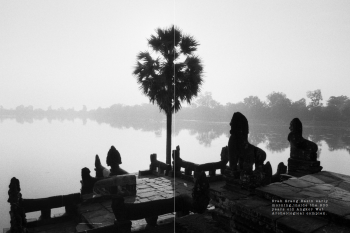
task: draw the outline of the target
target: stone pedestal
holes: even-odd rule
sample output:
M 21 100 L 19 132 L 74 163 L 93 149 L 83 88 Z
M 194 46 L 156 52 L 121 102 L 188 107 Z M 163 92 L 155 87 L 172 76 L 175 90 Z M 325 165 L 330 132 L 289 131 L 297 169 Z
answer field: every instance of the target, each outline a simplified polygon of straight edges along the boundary
M 324 167 L 320 166 L 320 161 L 313 161 L 299 160 L 291 158 L 289 158 L 288 161 L 288 174 L 297 176 L 301 176 L 311 174 L 313 174 L 321 171 L 323 168 Z
M 295 146 L 291 145 L 290 158 L 296 159 L 298 160 L 315 161 L 317 160 L 317 150 L 312 150 L 308 148 L 308 150 L 304 149 L 296 148 Z M 307 141 L 309 145 L 310 143 L 311 145 L 315 144 L 315 146 L 313 147 L 317 148 L 317 146 L 315 143 L 305 140 L 306 141 Z
M 228 168 L 225 170 L 224 177 L 226 181 L 226 185 L 225 187 L 231 191 L 237 187 L 253 192 L 255 188 L 263 186 L 271 183 L 272 171 L 271 165 L 268 161 L 261 169 L 253 171 L 239 170 L 232 170 L 232 168 Z
M 224 178 L 226 182 L 225 189 L 232 191 L 236 191 L 242 189 L 246 190 L 249 192 L 253 192 L 256 187 L 259 186 L 256 181 L 255 176 L 251 174 L 245 174 L 245 173 L 238 170 L 234 171 L 232 169 L 228 168 L 227 167 L 224 174 Z

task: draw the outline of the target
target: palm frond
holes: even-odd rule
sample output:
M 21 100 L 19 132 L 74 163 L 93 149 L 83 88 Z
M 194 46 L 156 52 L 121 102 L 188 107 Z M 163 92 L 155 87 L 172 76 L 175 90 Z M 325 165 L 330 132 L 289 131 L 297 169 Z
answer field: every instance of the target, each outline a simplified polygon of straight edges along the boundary
M 191 36 L 183 36 L 180 45 L 181 50 L 185 55 L 189 55 L 193 52 L 197 50 L 197 48 L 196 47 L 200 44 Z

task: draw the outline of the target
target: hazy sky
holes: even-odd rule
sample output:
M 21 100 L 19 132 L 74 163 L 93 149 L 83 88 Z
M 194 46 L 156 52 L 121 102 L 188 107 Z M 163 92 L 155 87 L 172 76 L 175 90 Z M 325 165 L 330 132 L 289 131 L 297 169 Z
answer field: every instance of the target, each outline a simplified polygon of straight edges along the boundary
M 350 1 L 326 0 L 245 1 L 223 0 L 218 1 L 206 0 L 135 0 L 89 1 L 33 0 L 29 1 L 15 0 L 0 0 L 0 105 L 6 108 L 13 108 L 21 104 L 47 109 L 48 106 L 81 109 L 84 104 L 90 109 L 100 107 L 108 107 L 116 103 L 130 105 L 147 103 L 148 99 L 140 91 L 132 72 L 136 61 L 137 52 L 148 50 L 147 40 L 157 27 L 165 28 L 175 24 L 186 33 L 195 37 L 200 43 L 197 53 L 203 60 L 205 74 L 202 91 L 211 91 L 214 99 L 224 104 L 228 102 L 236 103 L 251 95 L 255 95 L 264 100 L 273 91 L 283 92 L 294 101 L 306 97 L 306 91 L 321 89 L 325 101 L 331 96 L 350 95 L 349 83 L 350 71 Z

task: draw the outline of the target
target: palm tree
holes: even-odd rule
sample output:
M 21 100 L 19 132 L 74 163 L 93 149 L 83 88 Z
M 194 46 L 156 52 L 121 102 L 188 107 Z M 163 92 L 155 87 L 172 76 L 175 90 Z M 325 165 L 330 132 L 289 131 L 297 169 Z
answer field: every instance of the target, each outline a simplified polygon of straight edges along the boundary
M 149 97 L 151 103 L 155 103 L 159 106 L 160 110 L 166 114 L 167 120 L 166 159 L 166 163 L 170 164 L 171 158 L 171 143 L 172 121 L 172 114 L 181 108 L 181 102 L 185 101 L 190 104 L 192 99 L 199 93 L 202 82 L 202 77 L 203 69 L 200 58 L 193 54 L 199 44 L 192 36 L 185 35 L 177 28 L 174 25 L 165 29 L 156 28 L 156 35 L 151 35 L 147 42 L 157 57 L 153 58 L 149 52 L 140 52 L 137 57 L 137 63 L 133 74 L 137 77 L 137 81 L 143 93 Z

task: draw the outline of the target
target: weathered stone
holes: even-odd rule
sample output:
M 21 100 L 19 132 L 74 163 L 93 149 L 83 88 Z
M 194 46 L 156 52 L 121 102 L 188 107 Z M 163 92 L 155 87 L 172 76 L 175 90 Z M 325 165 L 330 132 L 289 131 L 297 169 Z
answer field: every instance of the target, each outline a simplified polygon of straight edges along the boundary
M 349 192 L 344 190 L 337 187 L 335 187 L 333 191 L 334 192 L 329 193 L 328 197 L 334 199 L 345 201 L 350 203 L 350 194 Z
M 350 192 L 350 183 L 345 181 L 344 181 L 340 183 L 337 187 L 342 189 L 348 192 Z
M 259 219 L 264 222 L 268 224 L 275 225 L 276 220 L 284 216 L 278 215 L 271 215 L 272 211 L 271 202 L 270 205 L 266 206 L 262 206 L 255 209 L 254 210 L 256 213 Z
M 308 196 L 298 193 L 294 193 L 289 190 L 290 189 L 283 187 L 281 184 L 280 186 L 276 185 L 272 186 L 269 185 L 264 187 L 258 188 L 255 191 L 255 193 L 259 196 L 270 200 L 275 199 L 282 199 L 291 200 L 304 199 L 308 198 Z
M 151 196 L 147 198 L 152 201 L 155 200 L 160 200 L 164 199 L 163 195 L 153 195 L 155 196 Z M 175 196 L 171 195 L 166 198 L 169 198 L 173 197 Z
M 284 217 L 277 220 L 276 223 L 276 230 L 278 231 L 292 233 L 309 233 L 313 232 L 318 229 L 327 225 L 328 223 L 321 218 L 305 216 L 284 216 Z
M 343 181 L 344 179 L 336 175 L 335 173 L 327 171 L 322 171 L 318 173 L 313 175 L 316 178 L 323 181 L 323 182 L 328 183 L 333 183 Z M 346 177 L 348 177 L 347 175 Z
M 349 202 L 345 202 L 340 200 L 332 199 L 329 198 L 328 201 L 328 207 L 326 208 L 325 209 L 328 215 L 330 215 L 334 218 L 339 220 L 340 219 L 344 218 L 345 216 L 350 214 L 350 204 Z
M 234 195 L 230 200 L 230 194 L 239 195 L 238 186 L 236 191 L 227 190 L 227 193 L 219 189 L 213 190 L 212 199 L 217 208 L 223 211 L 225 217 L 232 215 L 232 219 L 230 222 L 232 232 L 286 232 L 291 233 L 312 232 L 320 228 L 328 230 L 334 228 L 322 228 L 331 221 L 334 225 L 341 224 L 350 224 L 350 204 L 348 186 L 347 180 L 348 176 L 340 175 L 324 171 L 318 173 L 299 178 L 293 178 L 282 183 L 275 183 L 255 189 L 255 194 L 267 200 L 274 200 L 278 203 L 284 204 L 288 203 L 293 205 L 293 199 L 299 204 L 307 205 L 302 207 L 309 208 L 311 212 L 307 212 L 314 215 L 295 216 L 285 215 L 272 215 L 272 210 L 271 203 L 263 201 L 267 205 L 263 206 L 259 206 L 259 198 L 249 195 L 237 199 Z M 285 208 L 284 212 L 289 211 Z
M 307 181 L 311 183 L 318 184 L 324 184 L 325 182 L 312 175 L 305 175 L 307 176 L 303 176 L 299 178 L 299 179 Z
M 94 185 L 94 189 L 93 189 L 95 194 L 101 194 L 103 195 L 108 194 L 112 194 L 113 192 L 112 188 L 117 188 L 118 190 L 117 191 L 119 195 L 126 196 L 135 195 L 136 193 L 136 176 L 134 175 L 128 174 L 126 175 L 122 175 L 114 176 L 104 179 L 97 181 Z
M 158 192 L 156 191 L 148 191 L 150 192 L 141 193 L 137 195 L 142 198 L 154 196 L 158 194 Z
M 294 187 L 290 185 L 282 183 L 278 183 L 277 186 L 278 187 L 282 187 L 291 191 L 292 192 L 297 193 L 301 191 L 303 189 L 295 187 Z
M 350 183 L 350 176 L 338 173 L 332 172 L 331 172 L 333 176 L 340 178 L 340 179 L 349 183 Z
M 327 196 L 330 193 L 335 189 L 334 186 L 333 186 L 329 184 L 318 184 L 320 185 L 316 185 L 311 187 L 304 188 L 303 191 L 305 191 L 317 193 Z
M 264 206 L 271 206 L 271 201 L 265 200 L 266 199 L 256 198 L 249 198 L 245 200 L 241 200 L 235 205 L 237 205 L 237 209 L 243 212 L 250 213 L 252 209 L 253 209 Z
M 106 209 L 105 208 L 101 208 L 101 209 L 84 213 L 81 215 L 86 222 L 93 228 L 96 228 L 101 227 L 102 223 L 104 225 L 102 226 L 109 225 L 110 225 L 114 223 L 114 214 L 110 212 Z M 103 221 L 104 223 L 101 222 Z
M 343 233 L 350 232 L 350 228 L 346 226 L 341 226 L 333 224 L 329 224 L 329 225 L 323 227 L 315 231 L 314 233 Z
M 140 185 L 138 183 L 137 188 L 138 191 L 142 189 L 150 188 L 152 186 L 148 185 L 144 185 L 146 184 Z
M 303 180 L 297 179 L 290 179 L 288 180 L 283 182 L 283 184 L 286 184 L 297 188 L 301 188 L 310 187 L 314 185 L 314 184 Z
M 139 194 L 151 191 L 155 190 L 154 189 L 154 188 L 150 186 L 147 187 L 149 188 L 145 188 L 137 190 L 138 195 Z
M 319 172 L 322 170 L 322 166 L 320 166 L 320 162 L 318 161 L 308 161 L 298 160 L 291 158 L 289 158 L 288 161 L 288 173 L 295 176 L 302 176 Z
M 167 164 L 157 160 L 157 154 L 151 154 L 150 157 L 151 162 L 149 170 L 157 174 L 158 175 L 169 175 L 169 173 L 171 170 L 171 165 L 169 164 Z

